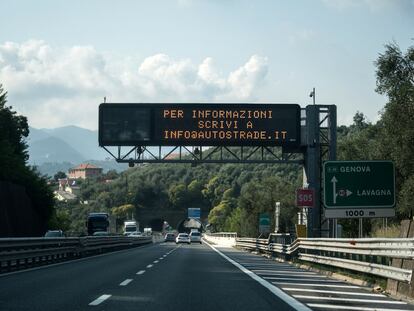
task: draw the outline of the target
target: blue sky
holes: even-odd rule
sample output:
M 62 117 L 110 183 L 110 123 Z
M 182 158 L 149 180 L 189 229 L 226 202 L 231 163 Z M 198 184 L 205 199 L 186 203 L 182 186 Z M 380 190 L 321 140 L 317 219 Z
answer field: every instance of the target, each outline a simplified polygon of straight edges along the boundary
M 315 86 L 317 103 L 337 104 L 339 124 L 349 124 L 357 110 L 364 112 L 372 122 L 376 120 L 387 99 L 375 93 L 375 68 L 373 63 L 388 42 L 396 41 L 403 50 L 414 43 L 414 0 L 367 0 L 239 1 L 233 0 L 107 1 L 103 0 L 75 1 L 15 1 L 1 0 L 0 7 L 8 12 L 0 20 L 0 82 L 9 93 L 9 103 L 21 113 L 27 115 L 32 127 L 47 128 L 73 124 L 93 129 L 97 128 L 97 107 L 105 95 L 111 102 L 277 102 L 297 103 L 304 107 L 312 102 L 308 92 Z

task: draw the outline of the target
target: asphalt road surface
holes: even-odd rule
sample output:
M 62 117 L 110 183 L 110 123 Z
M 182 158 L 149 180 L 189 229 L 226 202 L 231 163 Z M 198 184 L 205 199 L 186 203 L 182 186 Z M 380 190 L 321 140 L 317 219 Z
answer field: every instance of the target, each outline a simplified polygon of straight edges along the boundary
M 257 256 L 229 249 L 214 249 L 205 244 L 181 245 L 177 246 L 173 243 L 161 243 L 33 269 L 0 276 L 0 310 L 62 310 L 118 310 L 198 310 L 250 311 L 255 310 L 329 310 L 333 309 L 370 311 L 375 310 L 414 310 L 413 306 L 382 296 L 376 296 L 364 289 L 339 282 Z

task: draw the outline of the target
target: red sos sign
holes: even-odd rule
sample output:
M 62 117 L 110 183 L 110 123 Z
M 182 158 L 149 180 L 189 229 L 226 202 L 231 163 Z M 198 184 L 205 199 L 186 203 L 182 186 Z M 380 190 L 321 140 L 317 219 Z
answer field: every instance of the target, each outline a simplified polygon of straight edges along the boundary
M 296 194 L 296 205 L 302 207 L 313 207 L 314 205 L 314 200 L 315 194 L 313 189 L 297 189 Z

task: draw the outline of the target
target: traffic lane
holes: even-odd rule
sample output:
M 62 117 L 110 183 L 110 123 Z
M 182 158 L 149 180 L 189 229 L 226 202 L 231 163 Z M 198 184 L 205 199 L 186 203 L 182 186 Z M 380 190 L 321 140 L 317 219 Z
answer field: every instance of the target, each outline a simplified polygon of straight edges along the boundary
M 174 248 L 176 244 L 154 244 L 107 254 L 71 261 L 56 265 L 43 267 L 39 269 L 27 270 L 13 274 L 0 276 L 0 310 L 82 310 L 90 302 L 90 298 L 106 289 L 115 287 L 127 277 L 146 267 L 155 260 Z
M 277 310 L 281 311 L 294 309 L 219 255 L 206 245 L 193 244 L 189 245 L 182 245 L 162 261 L 154 265 L 152 269 L 139 276 L 134 277 L 134 281 L 123 287 L 119 286 L 113 290 L 109 288 L 99 295 L 111 295 L 108 299 L 93 308 L 97 310 L 123 310 L 127 311 L 132 310 L 184 310 L 210 310 L 236 310 L 240 311 L 263 310 Z
M 302 269 L 287 263 L 276 262 L 260 256 L 244 252 L 234 249 L 223 249 L 222 251 L 228 256 L 259 276 L 278 287 L 285 292 L 314 310 L 323 309 L 351 309 L 368 311 L 373 310 L 414 310 L 414 306 L 402 301 L 396 300 L 380 293 L 373 293 L 371 289 L 366 287 L 352 285 L 339 280 L 333 279 L 315 272 Z

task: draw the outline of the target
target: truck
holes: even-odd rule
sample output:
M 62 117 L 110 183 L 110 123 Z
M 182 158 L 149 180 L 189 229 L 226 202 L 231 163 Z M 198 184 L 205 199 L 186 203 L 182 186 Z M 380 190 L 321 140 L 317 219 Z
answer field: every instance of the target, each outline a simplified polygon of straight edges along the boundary
M 100 212 L 91 212 L 93 213 L 89 213 L 87 219 L 86 223 L 87 231 L 88 235 L 92 235 L 96 232 L 107 232 L 109 235 L 110 221 L 109 215 L 108 213 Z
M 124 222 L 124 235 L 128 235 L 133 232 L 138 231 L 139 231 L 139 226 L 135 220 L 129 220 Z

